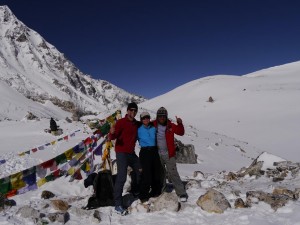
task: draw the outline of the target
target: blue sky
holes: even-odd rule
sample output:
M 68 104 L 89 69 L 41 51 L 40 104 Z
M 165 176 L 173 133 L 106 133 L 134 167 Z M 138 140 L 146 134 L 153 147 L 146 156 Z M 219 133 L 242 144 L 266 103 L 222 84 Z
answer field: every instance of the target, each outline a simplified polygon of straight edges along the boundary
M 16 17 L 32 29 L 38 32 L 49 42 L 55 46 L 83 72 L 90 75 L 94 78 L 106 80 L 130 92 L 150 98 L 163 94 L 185 83 L 205 76 L 221 74 L 236 75 L 242 75 L 262 69 L 300 60 L 300 1 L 294 0 L 149 0 L 42 0 L 28 0 L 24 1 L 8 0 L 0 0 L 0 5 L 8 5 Z

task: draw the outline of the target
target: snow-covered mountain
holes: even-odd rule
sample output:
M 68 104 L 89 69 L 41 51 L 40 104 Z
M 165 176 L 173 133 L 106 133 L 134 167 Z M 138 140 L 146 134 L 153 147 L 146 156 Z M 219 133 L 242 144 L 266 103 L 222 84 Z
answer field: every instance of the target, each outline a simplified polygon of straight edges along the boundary
M 169 118 L 175 120 L 175 116 L 182 118 L 185 128 L 185 136 L 175 137 L 183 143 L 193 145 L 197 156 L 197 163 L 192 164 L 177 163 L 180 177 L 187 183 L 188 202 L 177 212 L 170 211 L 168 207 L 158 212 L 133 211 L 130 215 L 123 217 L 115 213 L 113 207 L 102 207 L 97 209 L 101 216 L 101 224 L 152 224 L 163 223 L 167 225 L 175 224 L 210 224 L 215 225 L 250 224 L 300 225 L 299 209 L 300 163 L 300 125 L 300 61 L 266 69 L 242 76 L 216 75 L 195 80 L 185 84 L 165 94 L 139 104 L 138 120 L 140 112 L 147 110 L 154 119 L 158 107 L 165 106 L 169 113 Z M 42 163 L 63 153 L 94 133 L 83 123 L 74 121 L 70 123 L 63 119 L 71 113 L 54 105 L 60 100 L 74 102 L 87 110 L 99 111 L 108 110 L 97 116 L 101 119 L 114 112 L 113 107 L 124 104 L 131 99 L 141 103 L 143 98 L 129 94 L 107 82 L 94 80 L 81 72 L 59 52 L 37 34 L 18 21 L 7 7 L 0 7 L 0 178 L 4 178 Z M 53 192 L 56 199 L 64 199 L 70 207 L 65 218 L 69 220 L 66 224 L 99 224 L 99 220 L 95 220 L 95 210 L 87 211 L 82 209 L 87 203 L 93 192 L 92 187 L 85 188 L 83 179 L 71 181 L 68 175 L 46 183 L 34 190 L 9 198 L 15 201 L 16 206 L 7 206 L 0 210 L 0 223 L 5 225 L 12 224 L 26 224 L 41 223 L 45 224 L 50 220 L 45 217 L 57 211 L 48 200 L 42 198 L 41 193 L 45 190 Z M 197 205 L 197 199 L 212 188 L 218 190 L 228 199 L 231 207 L 222 214 L 212 214 L 205 211 Z M 267 197 L 277 201 L 279 197 L 273 193 L 279 188 L 294 195 L 276 209 L 271 205 L 256 197 L 264 191 Z M 49 116 L 54 116 L 64 133 L 59 138 L 43 131 L 49 126 Z M 254 203 L 248 208 L 235 208 L 236 199 L 247 200 L 250 194 Z M 38 116 L 41 120 L 20 120 L 29 111 Z M 246 169 L 259 154 L 256 162 L 263 162 L 262 168 Z M 17 154 L 29 150 L 33 153 L 21 156 Z M 275 168 L 274 162 L 282 162 L 282 167 Z M 122 116 L 126 114 L 126 108 L 122 107 Z M 100 155 L 94 162 L 101 163 Z M 110 157 L 115 158 L 113 149 Z M 46 146 L 35 152 L 40 146 Z M 138 143 L 136 149 L 137 154 L 139 150 Z M 71 137 L 77 129 L 76 135 Z M 23 211 L 30 211 L 29 215 Z M 71 138 L 64 139 L 65 135 Z
M 7 111 L 1 106 L 0 115 L 0 120 L 7 119 L 22 119 L 29 111 L 41 117 L 56 116 L 55 112 L 47 110 L 47 104 L 53 104 L 68 112 L 79 109 L 84 111 L 99 112 L 122 106 L 127 103 L 133 101 L 138 103 L 146 100 L 141 96 L 131 94 L 120 88 L 104 80 L 95 80 L 91 76 L 84 74 L 70 61 L 59 51 L 36 32 L 29 28 L 16 18 L 16 17 L 7 6 L 0 6 L 0 85 L 7 89 L 7 93 L 13 92 L 9 95 L 16 96 L 17 92 L 27 98 L 22 105 L 14 104 L 13 100 L 8 103 L 8 107 L 16 109 Z M 0 95 L 0 103 L 5 100 Z M 35 108 L 39 112 L 34 112 Z
M 139 199 L 132 204 L 134 210 L 126 218 L 116 214 L 113 207 L 102 207 L 88 211 L 80 209 L 87 204 L 89 198 L 93 192 L 92 188 L 85 188 L 83 179 L 70 182 L 70 177 L 61 177 L 46 183 L 36 190 L 13 196 L 16 206 L 4 208 L 0 213 L 0 224 L 31 224 L 35 221 L 49 221 L 48 216 L 57 211 L 48 200 L 41 197 L 43 190 L 51 191 L 57 199 L 66 201 L 70 207 L 68 211 L 68 224 L 99 224 L 99 220 L 95 220 L 95 212 L 100 212 L 102 224 L 154 224 L 162 222 L 167 225 L 175 224 L 208 224 L 217 225 L 246 224 L 299 225 L 299 195 L 300 177 L 299 138 L 300 106 L 297 102 L 300 96 L 300 61 L 289 64 L 267 69 L 240 77 L 221 75 L 202 78 L 183 85 L 166 94 L 139 104 L 139 114 L 144 110 L 149 111 L 153 119 L 159 106 L 165 106 L 168 110 L 170 118 L 182 117 L 185 128 L 185 135 L 177 138 L 185 144 L 192 144 L 198 157 L 196 164 L 177 163 L 180 176 L 187 184 L 188 202 L 183 204 L 179 212 L 172 212 L 168 206 L 156 212 L 138 211 Z M 42 130 L 50 124 L 47 118 L 39 121 L 0 121 L 0 140 L 1 144 L 0 165 L 0 177 L 5 177 L 51 159 L 71 148 L 93 133 L 81 122 L 69 123 L 60 119 L 57 124 L 64 129 L 64 135 L 80 130 L 74 137 L 46 147 L 40 151 L 20 157 L 16 154 L 53 141 L 55 137 Z M 221 214 L 207 212 L 197 205 L 198 199 L 212 189 L 217 190 L 225 196 L 231 206 Z M 19 93 L 9 93 L 5 91 L 6 86 L 0 86 L 0 94 L 4 98 L 13 95 L 14 101 L 20 105 L 24 100 Z M 235 207 L 238 199 L 251 203 L 245 208 Z M 5 110 L 10 111 L 16 110 L 6 105 Z M 95 163 L 101 162 L 101 158 L 96 158 Z M 110 157 L 115 158 L 113 150 Z M 273 162 L 282 163 L 280 167 Z M 137 143 L 136 153 L 140 148 Z M 32 212 L 29 216 L 24 211 Z M 121 115 L 125 115 L 125 107 Z M 209 101 L 210 95 L 214 101 Z M 49 109 L 54 107 L 50 104 Z
M 144 108 L 151 109 L 154 114 L 160 106 L 165 106 L 168 110 L 171 118 L 175 119 L 175 115 L 183 118 L 184 123 L 197 127 L 199 129 L 226 135 L 248 143 L 264 151 L 268 151 L 287 159 L 292 160 L 300 161 L 300 154 L 296 154 L 300 148 L 300 115 L 300 61 L 291 63 L 266 69 L 242 76 L 216 75 L 195 80 L 185 84 L 167 93 L 140 104 Z M 209 97 L 212 97 L 213 102 L 209 102 Z
M 206 77 L 189 82 L 165 94 L 147 101 L 142 97 L 130 94 L 106 81 L 92 79 L 90 76 L 83 74 L 53 46 L 45 41 L 40 35 L 28 28 L 14 16 L 7 6 L 0 6 L 0 13 L 0 109 L 0 120 L 21 120 L 28 112 L 32 112 L 40 118 L 53 116 L 58 119 L 62 119 L 71 114 L 66 108 L 79 107 L 88 111 L 110 113 L 116 107 L 120 107 L 132 100 L 138 102 L 140 107 L 151 111 L 153 118 L 157 109 L 161 106 L 165 106 L 168 110 L 171 118 L 178 116 L 182 118 L 185 124 L 202 130 L 227 136 L 250 144 L 263 151 L 267 151 L 285 158 L 300 161 L 300 157 L 295 159 L 295 153 L 300 149 L 300 141 L 298 137 L 300 132 L 300 106 L 297 101 L 300 97 L 300 61 L 266 69 L 242 76 L 219 75 Z M 208 101 L 211 96 L 214 102 Z M 54 106 L 59 105 L 64 108 Z

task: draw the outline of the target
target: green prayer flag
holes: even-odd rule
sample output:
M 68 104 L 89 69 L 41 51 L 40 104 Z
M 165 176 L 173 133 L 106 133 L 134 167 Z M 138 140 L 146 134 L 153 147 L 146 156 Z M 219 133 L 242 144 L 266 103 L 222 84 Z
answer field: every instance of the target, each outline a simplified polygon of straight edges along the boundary
M 63 154 L 61 154 L 56 157 L 55 158 L 56 164 L 59 165 L 64 163 L 67 162 L 67 158 L 64 152 Z
M 11 178 L 8 177 L 0 179 L 0 191 L 2 194 L 6 194 L 7 193 L 11 190 L 11 186 L 10 179 Z
M 109 130 L 110 130 L 110 126 L 109 122 L 107 122 L 101 126 L 100 129 L 101 132 L 103 136 L 107 134 L 108 134 Z

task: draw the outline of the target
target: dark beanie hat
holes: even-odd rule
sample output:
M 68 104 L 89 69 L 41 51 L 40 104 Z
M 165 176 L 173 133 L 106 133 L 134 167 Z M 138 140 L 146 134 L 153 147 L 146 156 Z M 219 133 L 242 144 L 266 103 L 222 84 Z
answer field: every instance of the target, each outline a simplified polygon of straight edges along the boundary
M 138 110 L 138 107 L 136 103 L 134 102 L 132 102 L 128 104 L 127 110 L 134 108 L 137 110 Z
M 157 112 L 157 116 L 164 116 L 168 117 L 168 113 L 166 109 L 164 107 L 160 107 Z

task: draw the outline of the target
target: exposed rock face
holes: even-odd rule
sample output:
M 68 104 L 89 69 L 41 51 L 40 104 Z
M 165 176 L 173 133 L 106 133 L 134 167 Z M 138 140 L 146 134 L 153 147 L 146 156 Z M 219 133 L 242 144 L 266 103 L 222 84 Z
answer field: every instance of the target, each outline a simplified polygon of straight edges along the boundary
M 292 178 L 296 178 L 299 174 L 300 168 L 300 163 L 293 163 L 289 161 L 282 161 L 274 162 L 273 165 L 269 165 L 268 167 L 264 166 L 264 161 L 259 157 L 266 153 L 262 153 L 261 155 L 256 158 L 248 168 L 243 168 L 236 173 L 230 172 L 223 178 L 228 181 L 233 181 L 244 182 L 243 180 L 246 175 L 251 176 L 255 176 L 257 180 L 263 176 L 269 178 L 273 184 L 278 183 L 287 185 L 288 181 L 284 181 L 286 177 Z M 262 201 L 270 205 L 270 207 L 276 211 L 277 209 L 286 205 L 288 201 L 294 201 L 299 199 L 299 188 L 295 188 L 295 191 L 290 190 L 283 186 L 275 187 L 272 193 L 267 193 L 261 190 L 252 190 L 246 192 L 246 203 L 243 203 L 243 199 L 239 198 L 235 200 L 235 208 L 246 207 L 250 207 L 254 204 L 258 204 L 261 200 Z
M 288 190 L 287 188 L 282 187 L 278 187 L 273 190 L 273 195 L 285 195 L 289 197 L 291 199 L 295 200 L 299 199 L 299 194 L 298 189 L 295 189 L 295 191 Z
M 197 205 L 201 207 L 202 210 L 212 213 L 223 213 L 226 209 L 231 208 L 231 205 L 230 204 L 223 194 L 213 189 L 209 189 L 204 195 L 200 196 L 198 200 L 197 201 Z
M 244 208 L 248 207 L 241 198 L 237 198 L 239 199 L 236 199 L 234 204 L 235 208 Z
M 236 180 L 237 180 L 237 175 L 235 173 L 231 172 L 229 172 L 228 175 L 225 176 L 225 178 L 227 181 Z
M 260 201 L 262 201 L 270 205 L 272 209 L 276 210 L 275 211 L 285 205 L 290 199 L 288 196 L 284 195 L 274 195 L 269 193 L 265 193 L 262 191 L 251 191 L 247 192 L 247 197 L 246 204 L 250 206 L 254 203 L 255 204 L 259 202 Z
M 57 222 L 65 224 L 70 218 L 70 216 L 68 212 L 62 212 L 50 213 L 46 215 L 45 213 L 40 212 L 40 210 L 35 209 L 30 206 L 22 206 L 17 212 L 21 217 L 26 218 L 31 220 L 36 224 L 47 224 L 50 222 Z
M 225 176 L 227 180 L 233 179 L 235 180 L 238 178 L 243 177 L 246 175 L 259 177 L 263 175 L 272 179 L 273 182 L 283 181 L 289 174 L 293 177 L 295 177 L 299 174 L 300 168 L 300 163 L 293 163 L 289 161 L 274 162 L 274 164 L 272 168 L 267 168 L 266 170 L 262 170 L 263 165 L 264 163 L 263 161 L 259 161 L 259 157 L 257 157 L 248 168 L 243 168 L 235 174 L 232 172 L 228 172 L 230 173 L 226 176 Z
M 26 114 L 26 119 L 29 120 L 39 120 L 39 118 L 32 113 L 30 112 L 28 112 L 27 116 Z
M 260 176 L 264 174 L 264 171 L 261 170 L 263 165 L 263 162 L 259 161 L 255 161 L 244 171 L 239 172 L 238 175 L 240 177 L 244 177 L 245 175 L 254 176 L 260 177 Z
M 58 200 L 51 200 L 52 206 L 55 210 L 63 211 L 63 212 L 68 210 L 69 208 L 69 204 L 66 202 L 62 200 L 56 199 Z
M 195 150 L 193 145 L 189 144 L 188 145 L 184 145 L 181 141 L 175 139 L 176 147 L 176 162 L 178 163 L 195 164 L 197 163 L 197 155 L 195 154 Z
M 61 108 L 70 112 L 70 108 L 79 108 L 84 111 L 90 111 L 94 113 L 114 108 L 120 108 L 128 103 L 133 101 L 137 103 L 145 101 L 145 97 L 129 93 L 104 80 L 97 80 L 88 75 L 81 72 L 77 67 L 52 45 L 45 40 L 36 32 L 32 30 L 18 20 L 7 6 L 0 6 L 0 33 L 1 45 L 6 47 L 0 49 L 0 80 L 30 100 L 42 103 L 49 101 Z M 55 98 L 58 98 L 62 101 L 58 103 Z M 3 116 L 10 118 L 9 114 Z M 68 104 L 70 101 L 73 105 Z
M 277 167 L 275 169 L 271 169 L 266 171 L 266 175 L 271 178 L 272 178 L 274 182 L 281 181 L 285 179 L 288 175 L 289 173 L 294 179 L 298 174 L 299 176 L 300 164 L 300 163 L 293 163 L 289 161 L 284 161 L 280 162 L 275 162 L 273 165 Z
M 55 195 L 51 192 L 46 190 L 42 192 L 41 197 L 41 198 L 45 199 L 49 199 L 55 197 Z

